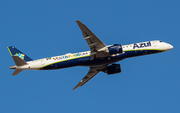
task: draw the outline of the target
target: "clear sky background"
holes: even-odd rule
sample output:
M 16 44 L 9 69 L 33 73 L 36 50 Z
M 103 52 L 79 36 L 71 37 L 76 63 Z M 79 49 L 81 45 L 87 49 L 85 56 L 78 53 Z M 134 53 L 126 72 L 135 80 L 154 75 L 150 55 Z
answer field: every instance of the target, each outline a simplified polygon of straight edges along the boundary
M 92 0 L 88 1 L 82 0 L 68 0 L 64 1 L 54 0 L 33 0 L 29 1 L 19 0 L 0 0 L 0 37 L 1 63 L 0 68 L 1 72 L 0 77 L 0 113 L 180 113 L 180 72 L 179 66 L 180 62 L 179 58 L 180 26 L 180 1 L 178 0 L 115 0 Z M 76 19 L 80 20 L 88 27 L 107 45 L 117 43 L 122 45 L 153 40 L 161 40 L 171 44 L 175 47 L 167 52 L 150 55 L 131 58 L 120 61 L 122 71 L 121 73 L 108 76 L 107 74 L 101 72 L 83 86 L 75 90 L 71 89 L 87 74 L 89 67 L 76 67 L 59 70 L 47 71 L 28 71 L 26 70 L 15 76 L 11 76 L 14 70 L 10 70 L 9 67 L 15 64 L 7 49 L 7 46 L 14 46 L 26 54 L 33 59 L 43 58 L 53 56 L 90 50 L 85 41 L 78 26 L 75 21 Z

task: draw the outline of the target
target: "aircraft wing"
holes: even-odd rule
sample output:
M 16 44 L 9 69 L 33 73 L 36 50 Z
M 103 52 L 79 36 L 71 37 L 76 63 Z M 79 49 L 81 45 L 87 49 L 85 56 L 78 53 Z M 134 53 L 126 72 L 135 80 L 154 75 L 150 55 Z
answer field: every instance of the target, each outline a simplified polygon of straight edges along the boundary
M 81 86 L 82 86 L 96 75 L 104 68 L 107 66 L 102 66 L 100 67 L 90 67 L 90 70 L 89 71 L 83 79 L 73 88 L 73 90 Z
M 104 53 L 104 51 L 102 52 L 99 51 L 106 47 L 106 46 L 93 32 L 86 27 L 86 25 L 85 25 L 78 20 L 76 20 L 76 21 L 82 32 L 82 34 L 84 37 L 84 38 L 88 44 L 89 48 L 90 46 L 91 54 L 91 60 L 93 60 L 95 58 L 99 57 L 103 57 L 108 54 Z

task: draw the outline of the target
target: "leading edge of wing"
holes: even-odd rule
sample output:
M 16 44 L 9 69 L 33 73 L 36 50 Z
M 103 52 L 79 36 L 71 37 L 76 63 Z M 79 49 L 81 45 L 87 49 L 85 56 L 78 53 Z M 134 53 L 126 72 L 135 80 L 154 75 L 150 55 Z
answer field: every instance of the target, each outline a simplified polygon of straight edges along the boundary
M 96 46 L 99 48 L 107 47 L 106 46 L 92 31 L 84 24 L 78 20 L 76 20 L 77 23 L 82 32 L 82 34 L 84 37 L 84 38 L 87 42 L 89 46 L 93 45 L 90 43 L 94 43 L 95 44 L 96 42 Z M 91 41 L 88 41 L 89 40 Z
M 98 46 L 105 47 L 107 46 L 93 33 L 88 27 L 78 20 L 76 20 L 77 23 L 82 32 L 83 35 L 86 40 L 87 36 L 91 36 L 95 38 L 95 40 L 99 41 L 97 43 L 100 45 Z

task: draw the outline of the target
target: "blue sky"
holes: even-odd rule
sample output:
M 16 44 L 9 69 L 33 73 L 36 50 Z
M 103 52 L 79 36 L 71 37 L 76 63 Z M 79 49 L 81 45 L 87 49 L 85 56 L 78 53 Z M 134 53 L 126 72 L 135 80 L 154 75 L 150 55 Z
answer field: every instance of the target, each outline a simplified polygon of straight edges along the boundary
M 48 113 L 78 113 L 104 113 L 117 112 L 130 113 L 134 112 L 141 113 L 167 113 L 171 112 L 176 113 L 180 113 L 180 89 L 179 54 L 180 31 L 180 2 L 177 0 L 133 0 L 124 1 L 120 0 L 95 0 L 87 1 L 81 0 L 77 1 L 71 0 L 65 1 L 51 0 L 53 1 L 41 0 L 36 1 L 34 0 L 28 1 L 20 0 L 16 1 L 10 0 L 0 0 L 0 36 L 1 40 L 0 48 L 3 54 L 1 57 L 0 95 L 0 113 L 37 113 L 41 112 Z M 15 46 L 33 59 L 35 59 L 89 50 L 78 26 L 75 21 L 77 19 L 86 24 L 106 45 L 116 43 L 123 44 L 127 44 L 145 41 L 156 40 L 161 40 L 171 44 L 175 47 L 170 51 L 162 53 L 132 58 L 126 59 L 120 62 L 122 70 L 121 73 L 109 76 L 101 72 L 85 85 L 75 90 L 71 89 L 88 73 L 88 67 L 76 67 L 59 70 L 47 71 L 24 71 L 15 77 L 10 75 L 14 72 L 8 68 L 14 64 L 6 46 Z

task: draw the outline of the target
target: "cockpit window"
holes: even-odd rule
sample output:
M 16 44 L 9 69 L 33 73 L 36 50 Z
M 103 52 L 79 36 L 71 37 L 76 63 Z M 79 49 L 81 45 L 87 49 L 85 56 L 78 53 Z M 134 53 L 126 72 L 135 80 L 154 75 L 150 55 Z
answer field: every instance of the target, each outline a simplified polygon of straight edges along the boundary
M 158 41 L 161 42 L 163 41 Z

